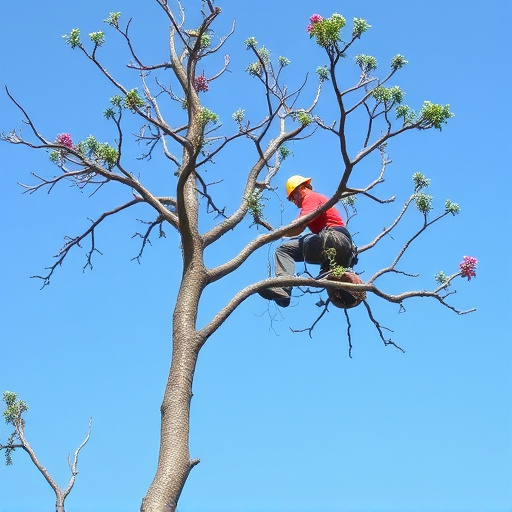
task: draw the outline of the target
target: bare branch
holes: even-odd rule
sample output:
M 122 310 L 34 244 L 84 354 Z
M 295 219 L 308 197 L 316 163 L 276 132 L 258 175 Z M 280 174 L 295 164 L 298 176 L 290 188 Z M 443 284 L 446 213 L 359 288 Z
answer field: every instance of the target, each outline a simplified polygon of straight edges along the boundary
M 445 297 L 438 293 L 439 289 L 432 291 L 421 290 L 404 292 L 399 294 L 390 294 L 383 291 L 372 284 L 355 284 L 338 281 L 290 276 L 291 277 L 281 277 L 269 278 L 249 285 L 237 293 L 214 317 L 208 324 L 199 331 L 203 344 L 211 334 L 217 330 L 220 326 L 245 299 L 262 289 L 273 287 L 283 288 L 297 286 L 319 288 L 324 288 L 339 289 L 356 292 L 370 292 L 389 302 L 400 304 L 409 299 L 418 297 L 433 298 L 459 315 L 474 312 L 475 308 L 464 311 L 458 310 L 445 302 Z M 460 272 L 451 276 L 450 281 L 460 274 Z
M 156 118 L 153 117 L 143 109 L 135 105 L 131 107 L 132 111 L 137 113 L 142 118 L 148 122 L 161 129 L 165 133 L 173 138 L 180 144 L 184 146 L 188 146 L 188 141 L 177 134 L 163 119 L 158 117 Z M 80 44 L 79 47 L 84 54 L 101 72 L 112 84 L 126 96 L 129 91 L 119 82 L 113 78 L 113 77 L 101 63 Z
M 10 93 L 10 92 L 6 85 L 5 89 L 8 96 L 11 100 L 23 114 L 25 117 L 25 121 L 30 127 L 34 135 L 44 144 L 49 145 L 47 144 L 51 144 L 39 134 L 34 125 L 30 117 L 26 111 L 15 99 Z M 22 143 L 22 140 L 18 141 Z M 12 142 L 14 141 L 9 141 Z
M 404 215 L 414 198 L 414 195 L 408 198 L 403 207 L 401 211 L 393 222 L 388 228 L 384 228 L 382 232 L 377 235 L 372 242 L 358 248 L 358 252 L 361 253 L 375 246 L 378 242 L 392 231 L 398 224 Z
M 164 220 L 160 215 L 155 221 L 148 223 L 149 227 L 144 235 L 138 232 L 133 235 L 132 238 L 136 237 L 140 237 L 142 240 L 141 248 L 137 256 L 131 259 L 136 260 L 139 264 L 142 257 L 142 255 L 147 243 L 151 244 L 149 237 L 153 229 L 157 226 L 159 226 L 159 237 L 166 237 L 165 233 L 162 228 L 162 224 Z
M 88 431 L 86 436 L 84 440 L 81 444 L 76 450 L 74 455 L 72 463 L 68 455 L 68 463 L 70 468 L 71 474 L 70 479 L 66 488 L 62 494 L 62 501 L 64 502 L 65 498 L 69 495 L 74 485 L 78 471 L 77 472 L 78 457 L 80 452 L 84 447 L 87 443 L 90 437 L 92 428 L 92 417 L 89 421 Z
M 76 246 L 80 247 L 80 242 L 90 235 L 91 237 L 91 247 L 88 252 L 86 266 L 85 264 L 84 269 L 88 267 L 92 268 L 92 263 L 91 259 L 94 252 L 98 252 L 95 246 L 94 235 L 95 230 L 106 218 L 126 209 L 143 201 L 138 197 L 112 210 L 104 213 L 95 221 L 93 221 L 90 227 L 80 235 L 73 238 L 67 237 L 67 241 L 65 244 L 56 256 L 57 260 L 53 265 L 46 269 L 50 271 L 44 276 L 35 275 L 30 277 L 41 279 L 43 280 L 43 288 L 50 284 L 50 280 L 57 267 L 61 265 L 71 249 Z
M 379 86 L 381 86 L 388 82 L 392 76 L 396 73 L 397 69 L 393 69 L 388 75 L 387 77 L 380 81 L 376 78 L 370 78 L 366 81 L 362 83 L 360 82 L 358 85 L 343 92 L 340 94 L 344 95 L 363 86 L 365 86 L 372 82 L 377 81 Z M 361 104 L 365 103 L 368 98 L 372 95 L 373 88 L 368 90 L 362 98 L 349 109 L 346 111 L 347 115 L 351 113 L 357 109 Z
M 377 278 L 384 274 L 395 270 L 395 268 L 399 261 L 402 257 L 413 241 L 418 238 L 420 234 L 426 230 L 427 228 L 447 215 L 450 212 L 445 212 L 429 222 L 426 221 L 426 214 L 424 214 L 425 221 L 422 227 L 408 240 L 407 240 L 397 256 L 390 266 L 382 269 L 375 273 L 369 281 L 369 283 L 373 283 Z M 389 229 L 388 227 L 387 234 L 394 227 L 405 211 L 411 202 L 412 198 L 407 201 L 406 205 L 397 219 Z M 373 241 L 375 242 L 380 239 L 380 235 Z
M 387 328 L 380 325 L 380 324 L 374 317 L 368 302 L 365 299 L 363 302 L 366 308 L 369 317 L 372 322 L 377 330 L 379 335 L 385 346 L 392 345 L 396 348 L 404 353 L 405 352 L 403 349 L 393 342 L 391 338 L 387 339 L 384 337 L 383 332 L 384 329 L 393 332 Z
M 315 327 L 323 317 L 328 311 L 328 306 L 330 302 L 329 298 L 326 302 L 322 302 L 323 308 L 320 314 L 319 315 L 310 327 L 301 329 L 292 329 L 290 328 L 291 331 L 295 333 L 308 332 L 309 337 L 312 338 L 312 332 Z
M 216 206 L 211 195 L 208 192 L 208 186 L 219 183 L 218 182 L 207 184 L 199 173 L 196 172 L 195 175 L 201 186 L 202 190 L 196 189 L 199 194 L 207 200 L 207 213 L 215 212 L 219 216 L 226 218 L 225 212 L 225 208 L 220 209 L 220 208 Z
M 347 323 L 347 332 L 348 346 L 349 348 L 348 352 L 349 358 L 352 358 L 352 347 L 353 349 L 351 334 L 351 324 L 347 309 L 344 309 L 344 312 Z

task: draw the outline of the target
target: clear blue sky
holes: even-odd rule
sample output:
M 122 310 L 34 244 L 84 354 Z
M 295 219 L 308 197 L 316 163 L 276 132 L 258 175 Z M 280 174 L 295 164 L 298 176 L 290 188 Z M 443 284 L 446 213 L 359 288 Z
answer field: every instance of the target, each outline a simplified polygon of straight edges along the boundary
M 432 180 L 431 191 L 439 212 L 446 197 L 460 204 L 462 213 L 435 226 L 411 251 L 401 270 L 422 275 L 416 280 L 388 279 L 381 284 L 389 293 L 432 286 L 436 271 L 455 272 L 463 254 L 479 259 L 478 277 L 470 282 L 458 278 L 452 304 L 459 309 L 478 308 L 476 313 L 460 316 L 432 302 L 418 299 L 405 304 L 405 313 L 370 296 L 374 312 L 406 353 L 383 345 L 361 307 L 352 313 L 354 356 L 349 359 L 342 311 L 332 310 L 309 336 L 289 331 L 309 326 L 319 313 L 312 299 L 295 300 L 292 308 L 267 312 L 267 303 L 256 297 L 249 298 L 207 344 L 199 357 L 192 404 L 191 455 L 202 460 L 192 471 L 180 501 L 179 512 L 503 512 L 512 510 L 512 406 L 510 315 L 510 93 L 512 82 L 509 74 L 511 2 L 379 1 L 216 1 L 224 10 L 216 30 L 225 33 L 236 18 L 236 31 L 225 50 L 232 55 L 231 71 L 212 84 L 204 103 L 210 102 L 231 130 L 230 111 L 255 108 L 254 81 L 242 72 L 251 59 L 242 42 L 250 36 L 291 61 L 287 81 L 295 86 L 327 60 L 304 31 L 310 15 L 339 12 L 347 18 L 364 17 L 373 27 L 352 52 L 374 54 L 383 64 L 400 52 L 411 62 L 394 81 L 407 92 L 406 103 L 418 108 L 424 100 L 450 104 L 455 116 L 442 132 L 410 133 L 387 148 L 393 161 L 379 197 L 397 196 L 397 202 L 380 210 L 362 200 L 351 226 L 360 245 L 367 243 L 392 219 L 411 190 L 411 174 L 419 170 Z M 89 417 L 93 416 L 93 434 L 81 457 L 76 485 L 66 504 L 68 512 L 136 511 L 154 473 L 158 449 L 160 404 L 169 368 L 171 311 L 180 270 L 179 242 L 172 230 L 146 250 L 141 266 L 131 260 L 139 250 L 131 235 L 141 228 L 136 219 L 151 220 L 147 210 L 125 215 L 98 232 L 94 270 L 82 272 L 86 252 L 74 251 L 45 290 L 30 276 L 44 272 L 67 235 L 75 235 L 100 213 L 127 199 L 126 192 L 115 187 L 90 197 L 64 185 L 47 194 L 22 195 L 18 182 L 31 182 L 30 171 L 46 175 L 54 171 L 46 155 L 3 143 L 0 147 L 2 269 L 0 333 L 0 390 L 14 390 L 30 405 L 25 433 L 43 463 L 64 487 L 68 478 L 67 457 L 85 437 Z M 45 2 L 3 2 L 0 11 L 1 81 L 24 106 L 47 138 L 66 131 L 78 140 L 93 132 L 102 141 L 116 136 L 101 114 L 114 91 L 83 57 L 66 45 L 60 36 L 79 26 L 84 34 L 103 28 L 102 20 L 113 10 L 134 18 L 132 28 L 143 55 L 157 62 L 165 53 L 165 26 L 155 2 L 96 0 L 74 3 L 52 0 Z M 0 464 L 0 512 L 50 511 L 54 494 L 23 452 L 16 453 L 12 468 Z M 339 162 L 325 145 L 308 140 L 293 146 L 294 157 L 282 169 L 279 194 L 287 176 L 296 172 L 313 176 L 315 188 L 328 195 L 334 186 Z M 243 284 L 266 277 L 266 248 L 232 279 L 206 295 L 200 318 L 203 322 Z M 389 262 L 407 235 L 422 222 L 418 213 L 407 220 L 404 230 L 377 251 L 364 253 L 358 269 L 368 275 Z M 211 168 L 211 181 L 245 173 L 246 155 L 239 153 Z M 152 169 L 134 160 L 154 188 L 169 194 L 172 172 L 156 162 Z M 20 112 L 0 93 L 0 131 L 22 127 Z M 246 225 L 218 251 L 208 255 L 212 262 L 227 259 L 254 230 Z M 230 179 L 219 188 L 228 207 L 233 207 L 241 189 Z M 105 47 L 107 67 L 113 71 L 128 60 L 126 53 Z M 355 183 L 366 184 L 378 171 L 378 161 L 362 164 Z M 268 216 L 275 225 L 279 222 L 277 197 L 269 196 Z M 297 213 L 287 204 L 282 217 L 289 222 Z M 137 78 L 121 70 L 123 80 L 135 87 Z M 184 1 L 190 14 L 201 2 Z M 11 430 L 2 425 L 0 435 L 4 442 Z M 330 110 L 326 102 L 320 110 L 327 121 Z

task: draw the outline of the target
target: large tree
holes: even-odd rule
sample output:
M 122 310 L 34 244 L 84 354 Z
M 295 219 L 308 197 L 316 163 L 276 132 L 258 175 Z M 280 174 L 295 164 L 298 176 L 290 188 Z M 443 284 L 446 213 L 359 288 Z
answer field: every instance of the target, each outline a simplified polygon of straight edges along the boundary
M 250 56 L 247 79 L 258 83 L 261 102 L 251 99 L 251 108 L 234 110 L 231 123 L 222 124 L 215 108 L 215 84 L 229 79 L 229 57 L 222 54 L 235 28 L 220 35 L 215 26 L 223 11 L 210 0 L 195 3 L 190 9 L 201 10 L 199 21 L 191 23 L 180 4 L 156 0 L 169 24 L 167 57 L 158 63 L 142 56 L 120 12 L 112 12 L 105 21 L 109 28 L 83 36 L 77 28 L 65 35 L 68 45 L 88 60 L 115 92 L 104 115 L 113 125 L 112 142 L 102 142 L 92 135 L 78 141 L 69 133 L 47 136 L 10 90 L 6 93 L 20 109 L 31 132 L 29 136 L 16 130 L 2 135 L 4 141 L 46 151 L 59 171 L 47 177 L 34 172 L 34 182 L 24 186 L 28 192 L 50 191 L 65 182 L 92 193 L 120 184 L 126 192 L 124 202 L 108 206 L 83 232 L 69 237 L 46 272 L 38 276 L 45 287 L 73 249 L 87 245 L 86 268 L 99 250 L 96 233 L 114 216 L 144 205 L 152 217 L 140 233 L 141 247 L 136 259 L 140 260 L 152 236 L 173 231 L 180 243 L 182 266 L 172 320 L 172 358 L 161 410 L 160 450 L 156 474 L 140 508 L 144 511 L 174 511 L 191 469 L 198 463 L 189 453 L 190 402 L 197 359 L 201 348 L 245 299 L 269 286 L 294 286 L 303 293 L 329 288 L 361 292 L 401 306 L 410 298 L 432 299 L 460 314 L 464 313 L 447 302 L 455 277 L 473 277 L 475 260 L 467 257 L 450 276 L 440 272 L 431 290 L 404 289 L 396 294 L 378 286 L 378 279 L 390 275 L 413 276 L 400 269 L 401 260 L 411 244 L 435 222 L 459 212 L 458 204 L 446 201 L 444 210 L 434 216 L 431 196 L 425 192 L 430 180 L 418 172 L 413 175 L 410 197 L 397 209 L 395 219 L 383 229 L 379 223 L 367 240 L 359 242 L 361 256 L 390 235 L 412 206 L 418 209 L 423 219 L 392 260 L 359 285 L 309 276 L 264 279 L 244 286 L 204 322 L 198 325 L 198 312 L 205 289 L 233 276 L 256 251 L 280 239 L 290 227 L 306 224 L 312 217 L 339 202 L 350 219 L 358 196 L 385 205 L 395 198 L 380 198 L 377 192 L 389 164 L 388 149 L 395 137 L 419 130 L 441 129 L 452 115 L 448 106 L 426 101 L 415 109 L 404 104 L 404 93 L 394 80 L 407 61 L 403 55 L 390 56 L 388 68 L 378 72 L 376 58 L 356 51 L 358 41 L 371 26 L 364 20 L 355 18 L 350 27 L 343 16 L 334 12 L 330 17 L 312 16 L 307 27 L 312 43 L 318 45 L 327 64 L 317 68 L 315 78 L 305 75 L 299 84 L 285 84 L 287 57 L 274 58 L 272 53 L 251 36 L 244 42 Z M 283 162 L 291 156 L 290 143 L 307 143 L 317 138 L 337 149 L 337 185 L 327 204 L 313 214 L 285 225 L 267 218 L 263 208 L 282 179 Z M 205 171 L 238 144 L 245 152 L 243 161 L 232 160 L 221 176 L 239 200 L 236 208 L 226 208 Z M 132 78 L 116 77 L 104 62 L 109 38 L 115 35 L 125 42 L 129 55 L 128 69 L 140 77 L 139 88 L 125 85 Z M 128 145 L 137 142 L 143 149 L 140 156 L 166 172 L 165 193 L 147 177 L 139 174 Z M 395 345 L 373 312 L 368 299 L 362 304 L 383 343 Z M 230 234 L 254 225 L 258 230 L 250 242 L 237 246 Z M 374 171 L 371 177 L 357 177 L 357 169 L 370 158 Z M 320 321 L 331 306 L 329 298 L 318 300 Z M 323 100 L 332 105 L 327 118 L 316 113 Z M 207 266 L 204 254 L 213 252 L 220 262 Z M 2 447 L 9 451 L 23 445 L 14 438 Z M 345 310 L 350 345 L 351 337 L 349 312 Z M 131 135 L 135 115 L 139 132 Z M 253 103 L 262 107 L 258 118 Z M 344 269 L 333 268 L 335 274 L 343 274 Z

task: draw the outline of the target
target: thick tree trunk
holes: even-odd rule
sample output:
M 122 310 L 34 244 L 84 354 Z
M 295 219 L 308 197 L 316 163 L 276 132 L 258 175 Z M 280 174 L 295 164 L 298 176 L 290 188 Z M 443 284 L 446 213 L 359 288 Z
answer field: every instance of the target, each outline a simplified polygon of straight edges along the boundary
M 159 457 L 156 475 L 141 505 L 141 512 L 175 512 L 180 495 L 190 471 L 199 461 L 190 459 L 189 446 L 189 425 L 193 378 L 199 350 L 203 343 L 196 330 L 197 310 L 200 297 L 206 283 L 206 271 L 203 259 L 203 243 L 198 231 L 198 208 L 197 187 L 195 173 L 195 158 L 203 139 L 204 125 L 201 120 L 201 108 L 197 94 L 188 94 L 190 119 L 186 140 L 191 141 L 184 150 L 181 171 L 177 187 L 177 200 L 183 260 L 183 276 L 173 316 L 173 349 L 171 367 L 161 409 L 161 436 Z M 176 74 L 180 75 L 184 90 L 188 91 L 189 85 L 185 70 L 175 53 L 173 57 Z
M 191 468 L 199 461 L 191 461 L 189 451 L 189 423 L 193 376 L 197 359 L 196 340 L 181 337 L 174 339 L 172 363 L 161 409 L 161 439 L 158 466 L 154 479 L 141 505 L 141 512 L 175 512 L 178 500 Z
M 190 471 L 199 461 L 190 459 L 189 445 L 190 404 L 192 395 L 192 386 L 198 353 L 202 344 L 196 329 L 197 308 L 204 280 L 205 272 L 203 264 L 187 265 L 184 273 L 173 316 L 173 345 L 171 366 L 161 408 L 161 433 L 159 459 L 156 474 L 141 505 L 141 512 L 175 512 L 180 495 Z

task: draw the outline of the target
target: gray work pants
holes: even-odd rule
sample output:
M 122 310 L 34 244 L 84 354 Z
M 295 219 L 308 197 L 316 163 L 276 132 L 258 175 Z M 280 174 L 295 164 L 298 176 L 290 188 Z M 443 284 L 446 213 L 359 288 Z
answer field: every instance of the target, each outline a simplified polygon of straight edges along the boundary
M 328 248 L 332 248 L 336 249 L 336 263 L 346 268 L 351 267 L 353 259 L 356 255 L 357 250 L 350 237 L 334 228 L 326 228 L 318 234 L 309 234 L 291 238 L 283 243 L 276 249 L 275 256 L 275 271 L 276 277 L 291 276 L 295 275 L 295 263 L 303 261 L 312 264 L 317 264 L 322 266 L 322 271 L 328 270 L 328 263 L 325 257 L 324 251 Z

